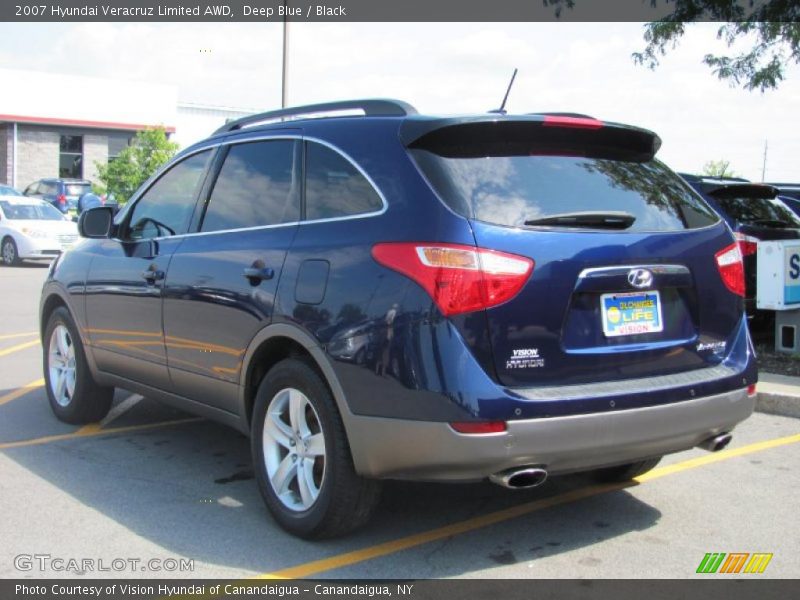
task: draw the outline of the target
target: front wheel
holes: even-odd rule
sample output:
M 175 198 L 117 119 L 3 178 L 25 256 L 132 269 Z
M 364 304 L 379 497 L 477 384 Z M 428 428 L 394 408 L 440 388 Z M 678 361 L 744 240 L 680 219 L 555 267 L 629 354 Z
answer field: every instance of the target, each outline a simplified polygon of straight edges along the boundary
M 625 482 L 629 481 L 653 469 L 660 461 L 661 457 L 654 458 L 618 466 L 599 469 L 593 472 L 593 475 L 596 480 L 604 483 Z
M 17 246 L 12 237 L 6 237 L 2 242 L 2 247 L 0 250 L 3 264 L 7 266 L 18 266 L 21 262 L 18 252 Z
M 286 359 L 274 366 L 263 379 L 257 393 L 253 415 L 251 445 L 256 478 L 267 507 L 281 526 L 292 534 L 308 539 L 330 538 L 346 534 L 367 522 L 379 500 L 380 486 L 377 481 L 362 478 L 356 474 L 343 424 L 331 393 L 317 372 L 306 362 L 296 359 Z
M 83 424 L 99 421 L 108 413 L 113 399 L 114 388 L 99 386 L 95 381 L 89 369 L 84 349 L 74 321 L 65 307 L 58 307 L 51 315 L 45 328 L 43 363 L 48 400 L 55 415 L 62 421 L 73 424 Z

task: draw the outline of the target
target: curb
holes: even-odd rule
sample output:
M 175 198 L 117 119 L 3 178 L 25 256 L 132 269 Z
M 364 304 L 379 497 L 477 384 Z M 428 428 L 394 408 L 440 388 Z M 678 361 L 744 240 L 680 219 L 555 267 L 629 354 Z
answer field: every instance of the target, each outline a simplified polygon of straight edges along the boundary
M 760 380 L 757 386 L 758 393 L 755 411 L 760 412 L 796 418 L 800 418 L 800 378 L 766 372 L 762 372 L 758 375 Z
M 770 391 L 759 391 L 755 408 L 756 412 L 764 413 L 796 418 L 800 418 L 800 396 L 793 396 Z

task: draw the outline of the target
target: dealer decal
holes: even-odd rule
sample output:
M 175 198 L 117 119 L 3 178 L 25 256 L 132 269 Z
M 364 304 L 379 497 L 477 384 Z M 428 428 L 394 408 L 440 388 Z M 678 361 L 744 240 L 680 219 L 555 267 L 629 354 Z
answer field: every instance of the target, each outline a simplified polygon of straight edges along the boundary
M 532 348 L 528 349 L 514 349 L 511 356 L 506 360 L 506 369 L 524 369 L 544 367 L 545 363 L 545 359 L 539 356 L 539 350 L 536 348 Z

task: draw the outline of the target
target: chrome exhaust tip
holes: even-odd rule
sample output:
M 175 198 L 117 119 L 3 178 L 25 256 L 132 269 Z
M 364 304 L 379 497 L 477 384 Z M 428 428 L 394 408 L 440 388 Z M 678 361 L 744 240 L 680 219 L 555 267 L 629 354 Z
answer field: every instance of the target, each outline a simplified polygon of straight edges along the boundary
M 548 478 L 548 473 L 546 469 L 539 467 L 529 466 L 509 469 L 489 476 L 490 481 L 496 484 L 509 489 L 529 489 L 541 485 Z
M 722 450 L 729 444 L 732 439 L 732 435 L 729 433 L 723 433 L 706 440 L 696 446 L 711 452 L 716 452 Z

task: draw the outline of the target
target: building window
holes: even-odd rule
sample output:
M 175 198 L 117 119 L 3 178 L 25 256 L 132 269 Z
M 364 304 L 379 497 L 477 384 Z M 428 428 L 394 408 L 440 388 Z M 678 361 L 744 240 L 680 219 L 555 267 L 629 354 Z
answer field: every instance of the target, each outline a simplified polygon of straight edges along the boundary
M 132 137 L 124 134 L 120 135 L 115 135 L 111 134 L 108 139 L 108 163 L 110 163 L 117 158 L 122 151 L 129 146 L 132 139 Z
M 59 177 L 64 178 L 82 178 L 83 172 L 82 166 L 83 160 L 83 136 L 67 135 L 60 135 L 60 142 L 59 169 Z

